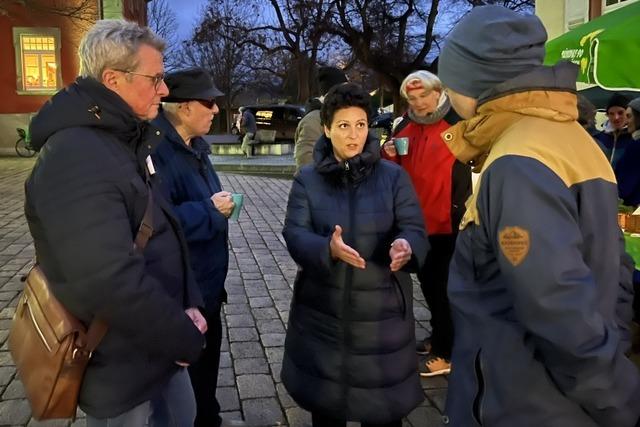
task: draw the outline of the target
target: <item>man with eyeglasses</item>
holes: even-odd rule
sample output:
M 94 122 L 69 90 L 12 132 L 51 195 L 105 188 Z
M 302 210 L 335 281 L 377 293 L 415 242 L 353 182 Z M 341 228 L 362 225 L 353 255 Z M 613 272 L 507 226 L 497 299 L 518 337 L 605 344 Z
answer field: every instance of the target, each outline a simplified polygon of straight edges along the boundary
M 198 307 L 203 307 L 203 300 L 188 263 L 187 244 L 178 219 L 169 203 L 163 199 L 150 155 L 162 138 L 161 132 L 147 123 L 158 114 L 161 98 L 169 93 L 163 78 L 163 41 L 146 28 L 122 20 L 104 20 L 96 23 L 85 35 L 79 46 L 80 77 L 45 104 L 31 123 L 32 143 L 41 153 L 26 184 L 25 211 L 35 246 L 38 263 L 50 282 L 54 294 L 69 311 L 87 325 L 97 318 L 109 326 L 106 334 L 94 352 L 86 371 L 78 403 L 87 416 L 87 426 L 192 426 L 196 413 L 195 400 L 186 367 L 198 360 L 202 351 L 207 324 Z M 134 240 L 144 216 L 153 230 L 143 250 L 135 247 Z
M 185 232 L 190 252 L 191 266 L 204 299 L 204 314 L 209 326 L 205 336 L 207 344 L 200 359 L 188 368 L 197 403 L 196 427 L 240 426 L 245 424 L 234 420 L 224 420 L 219 416 L 220 408 L 216 394 L 222 336 L 221 305 L 227 300 L 224 285 L 228 268 L 228 219 L 234 207 L 230 193 L 222 189 L 221 183 L 209 159 L 210 147 L 202 137 L 209 132 L 213 118 L 219 111 L 215 98 L 223 95 L 215 85 L 209 73 L 202 68 L 192 68 L 171 73 L 166 76 L 166 83 L 169 89 L 169 96 L 163 97 L 163 109 L 153 123 L 163 131 L 164 136 L 152 158 L 161 179 L 165 196 L 170 201 Z

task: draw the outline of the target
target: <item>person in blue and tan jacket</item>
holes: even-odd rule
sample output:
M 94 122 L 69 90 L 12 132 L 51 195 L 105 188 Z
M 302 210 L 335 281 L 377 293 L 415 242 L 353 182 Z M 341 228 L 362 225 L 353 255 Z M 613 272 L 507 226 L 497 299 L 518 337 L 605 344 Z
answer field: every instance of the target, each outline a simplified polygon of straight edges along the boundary
M 607 159 L 578 122 L 575 89 L 577 67 L 567 62 L 550 67 L 542 66 L 546 31 L 537 16 L 524 16 L 499 6 L 475 7 L 452 31 L 440 55 L 439 76 L 447 88 L 453 108 L 465 119 L 442 134 L 455 156 L 464 163 L 471 163 L 480 174 L 462 221 L 451 266 L 448 287 L 455 333 L 446 410 L 450 426 L 533 427 L 634 427 L 640 416 L 640 373 L 624 354 L 628 344 L 631 292 L 631 267 L 617 222 L 617 192 L 615 178 Z

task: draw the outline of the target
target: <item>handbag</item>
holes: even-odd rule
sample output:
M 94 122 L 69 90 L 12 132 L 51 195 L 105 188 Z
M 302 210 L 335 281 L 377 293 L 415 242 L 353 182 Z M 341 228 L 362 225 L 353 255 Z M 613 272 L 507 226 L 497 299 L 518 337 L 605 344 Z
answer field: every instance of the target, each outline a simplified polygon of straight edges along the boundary
M 55 297 L 48 281 L 37 262 L 26 275 L 24 289 L 21 295 L 11 324 L 9 336 L 9 348 L 32 410 L 32 417 L 38 420 L 62 418 L 75 419 L 79 394 L 84 374 L 93 352 L 107 332 L 108 326 L 103 320 L 94 317 L 88 328 L 68 311 Z M 144 216 L 134 241 L 134 250 L 142 252 L 153 233 L 153 225 L 152 211 L 153 201 L 151 188 L 148 186 L 148 199 Z

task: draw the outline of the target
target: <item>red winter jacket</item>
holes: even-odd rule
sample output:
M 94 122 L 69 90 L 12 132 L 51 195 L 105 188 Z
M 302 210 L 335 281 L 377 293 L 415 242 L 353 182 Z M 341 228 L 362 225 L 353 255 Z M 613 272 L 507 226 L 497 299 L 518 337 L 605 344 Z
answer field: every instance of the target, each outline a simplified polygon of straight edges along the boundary
M 460 119 L 452 109 L 444 118 L 433 124 L 419 124 L 411 120 L 406 114 L 394 130 L 393 137 L 409 137 L 409 153 L 404 156 L 389 157 L 382 148 L 382 157 L 400 164 L 407 171 L 410 176 L 418 196 L 429 235 L 456 233 L 460 221 L 465 209 L 465 203 L 471 192 L 471 172 L 469 167 L 457 161 L 445 144 L 440 135 L 444 131 Z

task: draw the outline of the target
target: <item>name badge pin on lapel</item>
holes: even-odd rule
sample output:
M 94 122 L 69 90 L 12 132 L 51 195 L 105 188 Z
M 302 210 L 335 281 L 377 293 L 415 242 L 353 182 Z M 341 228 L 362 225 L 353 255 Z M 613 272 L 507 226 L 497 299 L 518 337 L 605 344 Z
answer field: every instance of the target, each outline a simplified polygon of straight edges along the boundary
M 150 175 L 154 175 L 156 173 L 155 168 L 150 155 L 149 154 L 146 158 L 146 164 L 148 171 Z

